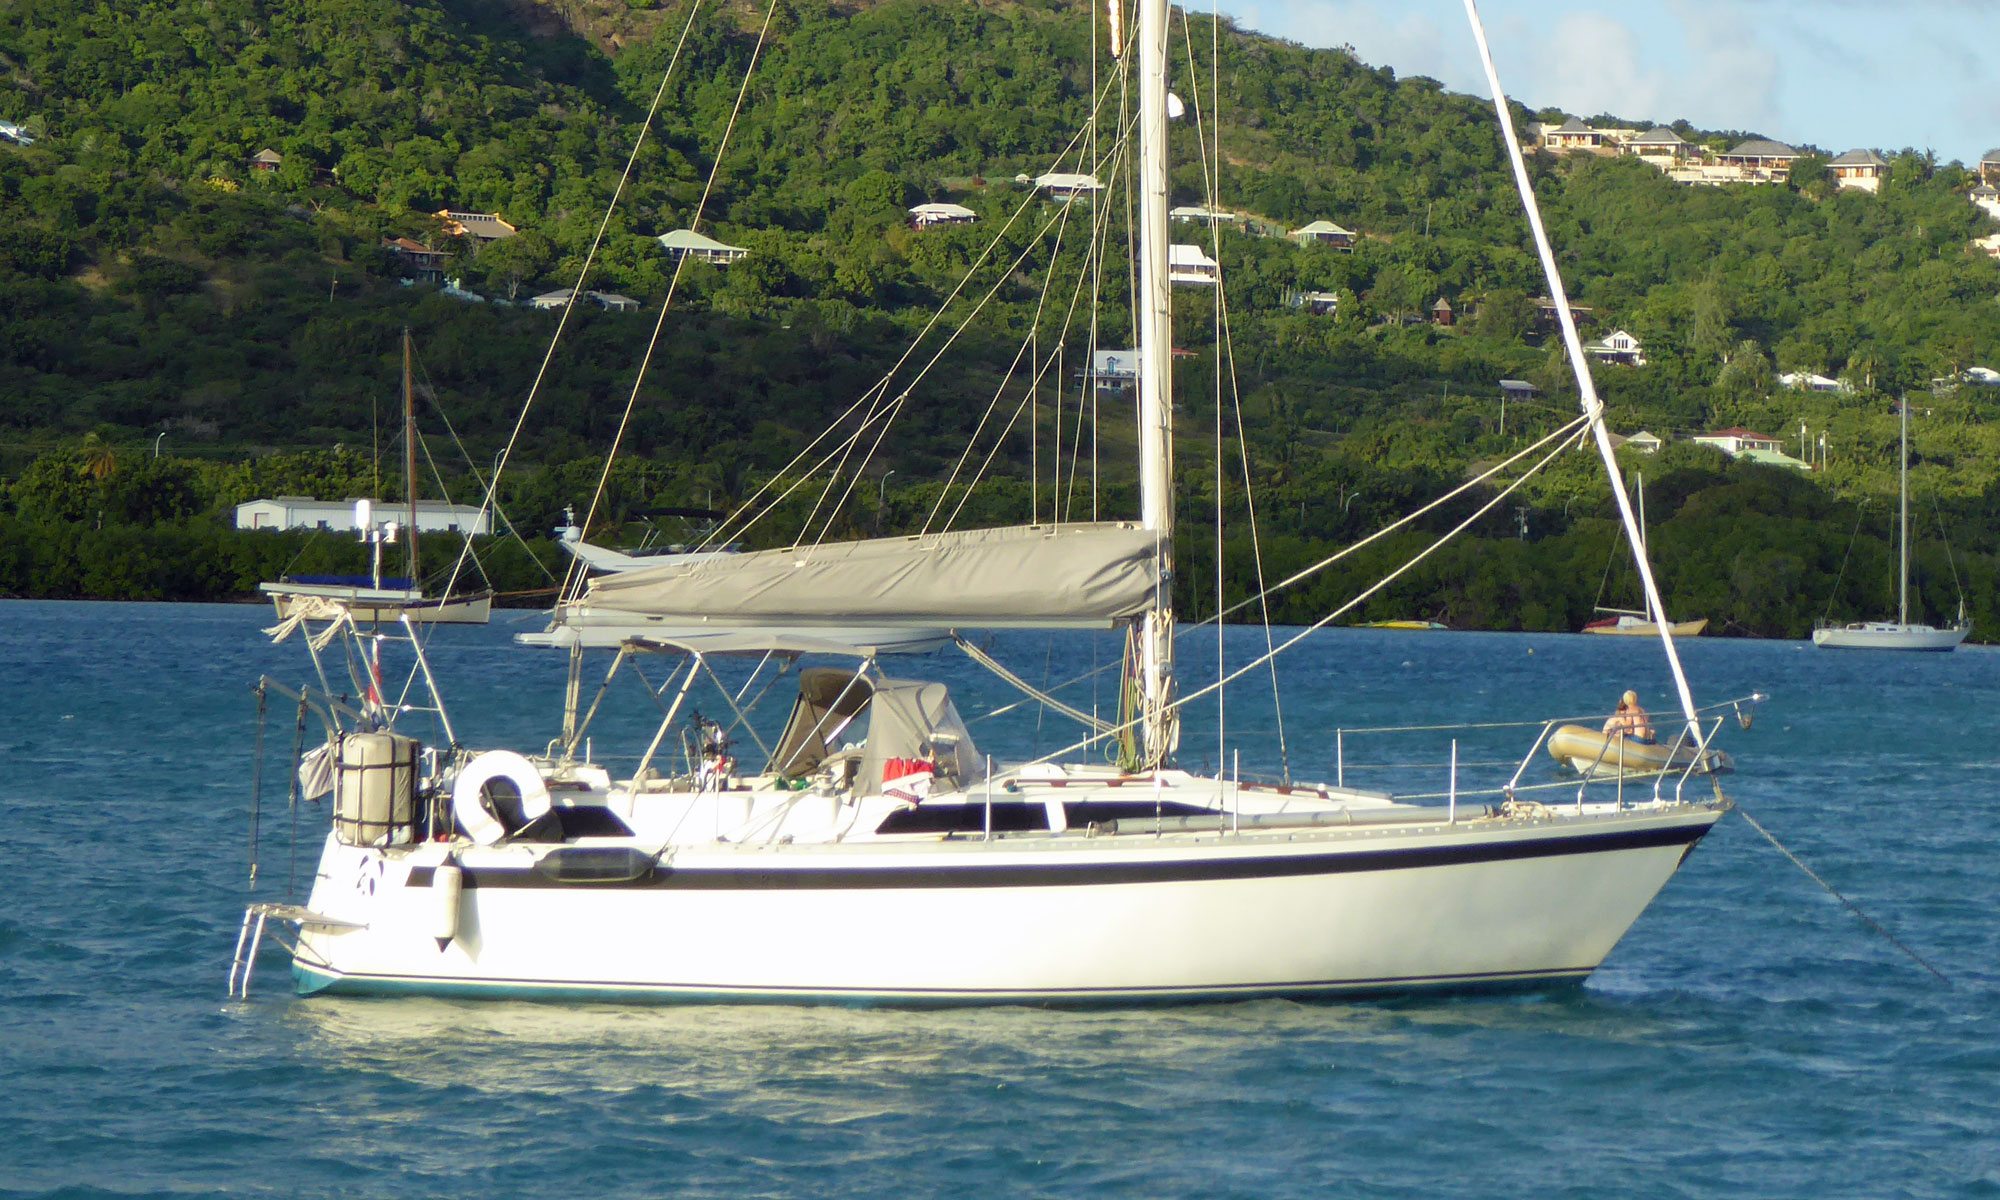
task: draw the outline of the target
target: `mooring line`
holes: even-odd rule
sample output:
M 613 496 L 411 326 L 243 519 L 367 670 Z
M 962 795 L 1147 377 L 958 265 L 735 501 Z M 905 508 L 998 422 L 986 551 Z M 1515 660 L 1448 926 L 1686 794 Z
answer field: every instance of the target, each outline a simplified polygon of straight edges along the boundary
M 1863 922 L 1948 987 L 1952 982 L 1944 973 L 1861 909 L 1853 902 L 1814 871 L 1738 804 L 1737 810 L 1749 824 L 1775 848 L 1810 878 L 1835 898 Z

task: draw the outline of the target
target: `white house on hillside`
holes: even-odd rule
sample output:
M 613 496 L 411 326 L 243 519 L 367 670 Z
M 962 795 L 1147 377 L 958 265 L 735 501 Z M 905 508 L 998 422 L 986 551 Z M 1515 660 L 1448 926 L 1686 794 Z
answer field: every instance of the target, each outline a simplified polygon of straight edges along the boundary
M 2000 190 L 1991 185 L 1981 183 L 1969 193 L 1970 201 L 1996 219 L 2000 219 Z
M 1694 435 L 1688 439 L 1693 443 L 1714 447 L 1733 457 L 1740 457 L 1747 451 L 1754 450 L 1782 453 L 1782 442 L 1777 438 L 1740 427 L 1732 427 L 1720 431 Z
M 1777 378 L 1780 385 L 1789 389 L 1831 393 L 1846 393 L 1854 390 L 1851 384 L 1811 372 L 1798 371 L 1780 374 Z
M 1675 164 L 1684 159 L 1688 152 L 1688 143 L 1670 128 L 1657 126 L 1626 141 L 1620 146 L 1623 153 L 1634 156 L 1661 166 Z
M 1034 188 L 1047 194 L 1054 199 L 1067 201 L 1080 197 L 1088 197 L 1103 190 L 1104 186 L 1094 174 L 1050 172 L 1030 179 L 1025 175 L 1017 176 L 1017 182 L 1031 183 Z
M 1170 283 L 1197 286 L 1213 285 L 1219 280 L 1219 264 L 1207 255 L 1200 246 L 1185 244 L 1170 244 L 1168 275 Z
M 1169 212 L 1169 219 L 1175 221 L 1186 221 L 1212 224 L 1235 223 L 1243 219 L 1236 213 L 1194 205 L 1172 207 Z
M 355 499 L 320 501 L 310 497 L 283 496 L 246 502 L 235 507 L 235 528 L 242 530 L 316 529 L 337 532 L 355 532 Z M 416 520 L 419 533 L 462 532 L 481 536 L 491 532 L 489 513 L 479 507 L 420 499 L 417 504 Z M 409 505 L 386 501 L 374 503 L 374 521 L 408 523 Z
M 455 236 L 469 236 L 482 243 L 512 238 L 519 230 L 497 213 L 482 213 L 447 209 L 438 211 L 436 216 L 448 234 Z
M 1792 163 L 1801 156 L 1801 152 L 1788 145 L 1767 139 L 1749 139 L 1727 152 L 1717 156 L 1718 165 L 1736 168 L 1745 182 L 1779 182 L 1787 178 Z
M 1301 245 L 1321 244 L 1341 249 L 1352 249 L 1358 234 L 1325 220 L 1317 220 L 1292 232 L 1290 236 Z
M 1982 183 L 2000 188 L 2000 147 L 1987 151 L 1981 158 L 1978 165 L 1978 170 Z
M 582 297 L 609 311 L 633 311 L 639 307 L 639 301 L 621 294 L 591 290 L 582 292 Z M 565 288 L 539 294 L 525 302 L 528 307 L 540 310 L 558 310 L 568 306 L 576 294 L 574 289 Z
M 1292 307 L 1303 309 L 1312 315 L 1321 316 L 1334 316 L 1338 314 L 1339 300 L 1339 293 L 1331 291 L 1302 291 L 1289 293 L 1287 301 Z
M 1543 143 L 1546 148 L 1557 150 L 1596 150 L 1604 145 L 1604 133 L 1589 126 L 1577 118 L 1571 117 L 1560 126 L 1550 129 L 1545 128 Z
M 1138 379 L 1139 355 L 1136 349 L 1120 350 L 1099 350 L 1093 353 L 1089 375 L 1097 390 L 1105 392 L 1118 392 L 1135 385 Z
M 913 225 L 919 229 L 940 225 L 971 223 L 976 220 L 976 213 L 966 206 L 945 202 L 917 204 L 909 209 Z
M 659 236 L 657 240 L 671 257 L 684 257 L 721 266 L 744 258 L 750 253 L 747 249 L 726 244 L 688 229 L 680 229 Z
M 1644 366 L 1646 362 L 1640 342 L 1627 331 L 1619 329 L 1601 339 L 1590 340 L 1582 342 L 1582 348 L 1585 353 L 1601 361 L 1630 366 Z
M 1853 149 L 1834 158 L 1829 165 L 1839 188 L 1861 190 L 1872 194 L 1877 191 L 1889 168 L 1888 163 L 1871 149 Z

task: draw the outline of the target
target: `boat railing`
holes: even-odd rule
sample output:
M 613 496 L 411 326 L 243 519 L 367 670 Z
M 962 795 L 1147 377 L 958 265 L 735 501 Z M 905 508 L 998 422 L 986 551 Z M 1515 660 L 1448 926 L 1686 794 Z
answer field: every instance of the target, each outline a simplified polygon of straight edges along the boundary
M 1667 780 L 1674 780 L 1673 800 L 1681 801 L 1688 778 L 1709 772 L 1715 760 L 1710 751 L 1725 718 L 1733 713 L 1746 728 L 1751 707 L 1769 698 L 1759 692 L 1697 708 L 1697 721 L 1684 725 L 1667 749 L 1667 761 L 1657 768 L 1636 767 L 1618 754 L 1616 771 L 1599 769 L 1608 766 L 1613 739 L 1605 742 L 1579 784 L 1566 780 L 1526 782 L 1531 765 L 1556 731 L 1564 725 L 1586 723 L 1595 726 L 1606 719 L 1600 714 L 1571 715 L 1536 721 L 1494 722 L 1336 729 L 1336 786 L 1347 787 L 1349 771 L 1450 769 L 1446 789 L 1436 792 L 1396 793 L 1401 800 L 1443 800 L 1455 804 L 1457 799 L 1476 796 L 1499 796 L 1509 800 L 1526 798 L 1529 793 L 1576 788 L 1575 801 L 1579 808 L 1587 801 L 1592 783 L 1608 783 L 1616 789 L 1616 804 L 1624 806 L 1626 781 L 1653 781 L 1652 801 L 1661 802 Z M 1533 728 L 1537 732 L 1528 750 L 1519 759 L 1487 760 L 1461 758 L 1459 739 L 1452 738 L 1449 763 L 1427 761 L 1360 763 L 1351 756 L 1349 742 L 1357 735 L 1395 735 L 1444 732 L 1473 733 Z M 1460 776 L 1460 769 L 1513 766 L 1511 777 L 1495 788 L 1466 788 Z M 1675 760 L 1691 747 L 1683 762 Z

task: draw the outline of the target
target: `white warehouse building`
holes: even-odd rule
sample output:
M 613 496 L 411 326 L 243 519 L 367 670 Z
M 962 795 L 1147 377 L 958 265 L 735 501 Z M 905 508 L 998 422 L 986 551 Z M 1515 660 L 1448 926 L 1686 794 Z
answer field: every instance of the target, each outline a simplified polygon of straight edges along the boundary
M 318 500 L 308 497 L 284 496 L 254 500 L 235 506 L 235 528 L 253 530 L 317 529 L 335 532 L 357 533 L 355 500 Z M 481 536 L 491 532 L 489 516 L 482 508 L 439 501 L 418 500 L 416 518 L 419 533 L 467 533 Z M 407 526 L 410 506 L 402 502 L 373 501 L 373 522 L 377 525 L 393 521 Z

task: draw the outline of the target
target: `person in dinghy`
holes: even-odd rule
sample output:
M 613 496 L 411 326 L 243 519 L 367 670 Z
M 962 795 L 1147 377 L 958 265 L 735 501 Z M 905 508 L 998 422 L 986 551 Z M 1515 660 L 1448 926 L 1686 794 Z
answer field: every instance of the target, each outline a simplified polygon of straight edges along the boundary
M 1619 736 L 1638 743 L 1650 745 L 1655 742 L 1655 736 L 1648 712 L 1640 705 L 1636 690 L 1627 690 L 1620 699 L 1616 712 L 1607 719 L 1602 731 L 1607 736 Z

